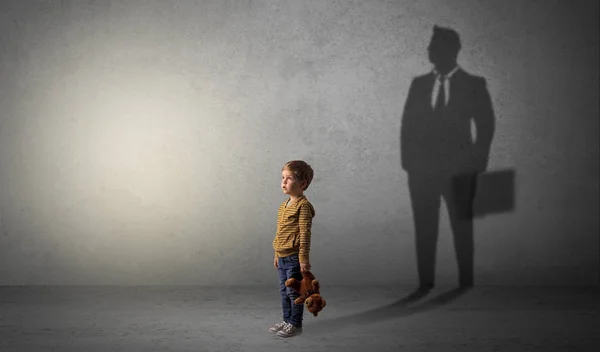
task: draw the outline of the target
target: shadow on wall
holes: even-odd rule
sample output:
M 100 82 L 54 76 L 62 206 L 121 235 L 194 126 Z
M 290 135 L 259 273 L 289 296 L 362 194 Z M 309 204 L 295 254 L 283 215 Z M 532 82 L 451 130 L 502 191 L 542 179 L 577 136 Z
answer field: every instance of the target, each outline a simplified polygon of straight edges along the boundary
M 411 83 L 403 114 L 400 134 L 401 160 L 402 167 L 407 173 L 414 220 L 415 238 L 420 287 L 426 289 L 433 287 L 435 282 L 435 257 L 439 227 L 439 215 L 442 196 L 448 209 L 459 270 L 459 284 L 463 287 L 471 287 L 474 283 L 474 261 L 473 217 L 514 209 L 514 170 L 486 172 L 495 126 L 495 115 L 485 79 L 468 73 L 456 64 L 461 45 L 458 33 L 451 29 L 434 26 L 433 33 L 428 49 L 428 57 L 434 68 L 432 72 L 414 78 Z
M 487 171 L 491 144 L 495 128 L 495 115 L 485 79 L 468 73 L 458 66 L 456 60 L 461 46 L 459 36 L 454 30 L 434 26 L 433 35 L 428 49 L 430 60 L 434 66 L 433 72 L 415 78 L 411 83 L 402 119 L 400 138 L 402 165 L 408 176 L 415 230 L 418 267 L 420 285 L 415 291 L 391 304 L 355 314 L 320 321 L 311 326 L 316 335 L 328 333 L 351 326 L 374 323 L 430 310 L 452 302 L 470 289 L 474 284 L 474 262 L 473 218 L 489 214 L 512 211 L 514 207 L 515 191 L 515 170 Z M 428 295 L 434 285 L 435 271 L 435 257 L 439 225 L 439 214 L 442 196 L 445 200 L 450 218 L 459 270 L 459 287 L 445 292 L 426 301 L 417 302 Z M 476 136 L 472 137 L 472 123 L 475 128 Z

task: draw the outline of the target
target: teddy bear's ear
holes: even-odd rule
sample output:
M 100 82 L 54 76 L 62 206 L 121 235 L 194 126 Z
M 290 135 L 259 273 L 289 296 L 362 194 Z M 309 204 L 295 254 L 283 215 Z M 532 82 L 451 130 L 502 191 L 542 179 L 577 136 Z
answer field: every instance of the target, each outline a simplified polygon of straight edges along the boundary
M 322 299 L 322 307 L 324 308 L 326 306 L 326 302 L 325 299 Z

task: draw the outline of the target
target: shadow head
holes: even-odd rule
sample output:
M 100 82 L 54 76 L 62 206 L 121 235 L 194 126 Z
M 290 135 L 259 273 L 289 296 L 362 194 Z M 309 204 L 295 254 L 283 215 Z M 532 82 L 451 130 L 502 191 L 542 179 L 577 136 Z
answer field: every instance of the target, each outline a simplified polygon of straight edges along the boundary
M 439 72 L 446 73 L 453 69 L 456 65 L 458 54 L 461 48 L 461 43 L 460 38 L 457 32 L 449 28 L 446 28 L 435 25 L 433 28 L 433 33 L 428 49 L 427 47 L 429 60 Z

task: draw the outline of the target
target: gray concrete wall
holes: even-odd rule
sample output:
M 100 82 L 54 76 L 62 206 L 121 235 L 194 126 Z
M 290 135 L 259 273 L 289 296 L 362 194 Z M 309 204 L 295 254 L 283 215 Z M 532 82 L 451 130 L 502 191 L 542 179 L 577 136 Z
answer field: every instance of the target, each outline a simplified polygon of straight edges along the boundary
M 515 170 L 515 209 L 475 219 L 475 284 L 596 284 L 599 276 L 598 179 L 598 3 L 591 1 L 272 1 L 264 0 L 216 1 L 23 1 L 11 0 L 0 4 L 0 284 L 274 284 L 278 278 L 272 266 L 271 241 L 275 233 L 277 206 L 285 199 L 279 187 L 281 166 L 290 159 L 303 159 L 313 166 L 316 176 L 306 195 L 316 208 L 311 254 L 314 273 L 325 283 L 417 283 L 412 215 L 405 173 L 400 168 L 399 135 L 402 113 L 411 78 L 430 70 L 426 50 L 434 24 L 451 27 L 460 33 L 463 44 L 458 63 L 469 72 L 486 77 L 497 120 L 489 170 Z M 437 283 L 455 283 L 457 272 L 447 213 L 442 207 L 437 262 Z

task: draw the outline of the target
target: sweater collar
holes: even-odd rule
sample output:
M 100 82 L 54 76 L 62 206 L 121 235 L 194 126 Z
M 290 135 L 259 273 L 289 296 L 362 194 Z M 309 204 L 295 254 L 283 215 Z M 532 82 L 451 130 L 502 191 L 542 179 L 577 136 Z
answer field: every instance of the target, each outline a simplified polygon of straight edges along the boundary
M 289 205 L 291 206 L 295 204 L 299 204 L 300 201 L 306 198 L 306 196 L 304 195 L 300 196 L 295 200 L 297 201 L 292 201 L 290 196 L 290 199 L 289 197 L 287 202 L 286 200 L 286 205 L 289 201 L 290 202 Z

